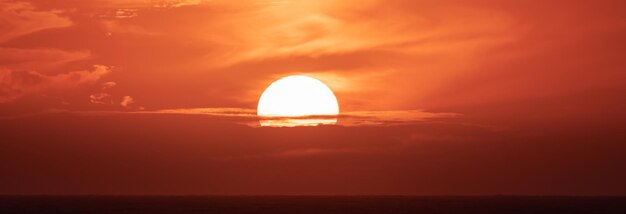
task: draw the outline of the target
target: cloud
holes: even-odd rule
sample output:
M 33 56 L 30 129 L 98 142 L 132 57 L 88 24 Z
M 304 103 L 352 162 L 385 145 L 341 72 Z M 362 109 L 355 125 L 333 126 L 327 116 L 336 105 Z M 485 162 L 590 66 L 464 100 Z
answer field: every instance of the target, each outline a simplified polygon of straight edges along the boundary
M 482 1 L 459 4 L 455 1 L 428 2 L 407 0 L 283 1 L 231 0 L 197 1 L 97 0 L 93 1 L 50 1 L 38 4 L 53 8 L 77 7 L 71 15 L 77 26 L 67 29 L 44 32 L 13 41 L 11 45 L 66 47 L 70 50 L 82 50 L 86 47 L 99 56 L 94 59 L 115 63 L 129 71 L 119 76 L 130 91 L 117 95 L 113 104 L 119 108 L 120 95 L 130 95 L 152 109 L 209 106 L 230 106 L 253 107 L 264 88 L 275 79 L 293 73 L 317 75 L 335 91 L 343 112 L 361 110 L 412 109 L 436 109 L 443 112 L 464 112 L 463 107 L 508 102 L 532 103 L 534 97 L 555 96 L 609 86 L 622 90 L 619 53 L 623 45 L 619 42 L 625 32 L 614 23 L 623 23 L 617 1 L 587 2 L 564 8 L 557 3 L 538 6 L 522 1 Z M 11 60 L 15 70 L 35 70 L 42 74 L 47 72 L 27 67 L 45 67 L 63 61 L 82 59 L 83 51 L 65 53 L 31 53 L 36 58 L 42 58 L 42 62 L 29 62 L 27 57 Z M 98 90 L 81 94 L 82 102 Z M 157 91 L 140 90 L 138 85 L 149 87 Z M 90 16 L 106 12 L 109 17 Z M 119 47 L 128 47 L 120 54 Z M 172 5 L 157 8 L 157 4 Z
M 233 122 L 244 124 L 253 127 L 260 127 L 259 120 L 270 120 L 274 124 L 282 124 L 287 127 L 294 123 L 305 123 L 312 120 L 338 120 L 337 125 L 349 127 L 376 126 L 385 126 L 404 125 L 418 123 L 431 120 L 438 120 L 458 117 L 461 115 L 454 113 L 439 113 L 429 112 L 422 110 L 375 111 L 365 111 L 343 112 L 337 117 L 329 116 L 320 117 L 318 116 L 307 117 L 287 118 L 273 117 L 275 118 L 261 118 L 256 115 L 256 110 L 252 109 L 238 108 L 193 108 L 189 109 L 168 109 L 136 112 L 136 113 L 155 114 L 177 114 L 200 115 L 223 117 L 238 118 Z M 301 120 L 306 122 L 297 122 Z
M 459 117 L 461 114 L 453 113 L 439 113 L 429 112 L 422 110 L 398 110 L 394 111 L 358 111 L 343 113 L 340 118 L 340 124 L 347 126 L 384 126 L 408 124 L 437 119 L 442 119 Z
M 126 96 L 122 97 L 122 102 L 121 100 L 120 105 L 126 108 L 129 108 L 131 104 L 135 103 L 134 102 L 134 99 L 130 96 Z
M 134 8 L 144 8 L 148 7 L 161 8 L 176 8 L 185 6 L 189 6 L 202 4 L 207 2 L 211 2 L 213 0 L 99 0 L 100 2 L 104 2 L 118 6 Z
M 268 1 L 212 1 L 205 4 L 174 9 L 140 9 L 141 18 L 102 21 L 109 32 L 123 34 L 129 38 L 141 37 L 153 44 L 177 44 L 166 49 L 180 51 L 179 58 L 168 56 L 162 57 L 169 63 L 162 63 L 154 69 L 187 70 L 194 72 L 206 72 L 207 81 L 216 80 L 215 87 L 207 89 L 199 84 L 195 86 L 205 94 L 210 93 L 220 102 L 230 102 L 221 106 L 253 105 L 262 89 L 255 88 L 254 81 L 261 87 L 274 78 L 297 72 L 305 74 L 324 72 L 334 74 L 345 86 L 336 89 L 344 107 L 351 110 L 366 109 L 411 109 L 431 107 L 415 104 L 461 76 L 473 71 L 481 59 L 479 53 L 517 41 L 527 30 L 527 25 L 519 24 L 519 18 L 496 7 L 486 7 L 480 4 L 420 3 L 404 0 L 390 2 L 377 0 L 359 1 L 280 1 L 279 5 Z M 165 17 L 174 17 L 187 25 L 182 26 L 166 22 Z M 137 54 L 151 54 L 149 48 L 132 50 Z M 142 45 L 138 48 L 149 47 L 154 50 L 155 45 Z M 232 88 L 223 82 L 232 82 Z M 207 11 L 202 14 L 194 11 Z M 236 77 L 244 74 L 245 78 Z M 187 75 L 181 72 L 178 76 Z
M 116 86 L 118 83 L 110 81 L 111 82 L 106 82 L 102 84 L 101 91 L 97 93 L 91 94 L 89 97 L 90 103 L 94 104 L 107 105 L 111 107 L 115 104 L 120 104 L 118 105 L 127 109 L 131 109 L 135 103 L 135 99 L 130 96 L 125 96 L 119 97 L 115 96 L 110 92 L 112 88 Z M 143 111 L 143 107 L 139 107 L 138 109 Z
M 135 29 L 125 31 L 139 34 L 147 32 L 166 35 L 180 40 L 203 44 L 210 43 L 212 51 L 203 58 L 207 66 L 227 66 L 244 62 L 286 58 L 297 56 L 316 57 L 344 54 L 371 49 L 414 54 L 434 54 L 448 51 L 452 49 L 466 52 L 506 42 L 516 38 L 520 30 L 512 25 L 513 20 L 506 14 L 490 8 L 474 9 L 469 6 L 446 3 L 440 6 L 428 5 L 428 9 L 416 9 L 419 5 L 404 0 L 391 3 L 377 0 L 359 1 L 352 0 L 339 2 L 330 0 L 310 1 L 262 1 L 258 0 L 212 1 L 191 0 L 167 1 L 139 1 L 117 0 L 112 2 L 121 7 L 125 5 L 147 11 L 141 20 L 125 21 L 114 25 L 116 29 Z M 163 14 L 171 14 L 186 23 L 185 28 L 178 25 L 154 25 L 152 20 L 164 20 Z M 167 8 L 173 7 L 192 6 L 175 10 L 155 10 L 149 5 L 162 5 Z M 205 13 L 186 12 L 201 6 L 208 11 Z M 129 17 L 125 8 L 121 11 L 117 10 L 124 17 Z
M 68 63 L 87 59 L 92 56 L 89 50 L 71 51 L 45 47 L 21 47 L 12 45 L 0 48 L 0 103 L 11 102 L 24 96 L 35 94 L 44 94 L 73 89 L 81 85 L 92 84 L 111 71 L 109 67 L 101 65 L 95 65 L 93 71 L 65 71 L 58 69 Z M 0 1 L 0 22 L 3 26 L 0 30 L 0 44 L 10 40 L 36 32 L 48 29 L 70 27 L 74 23 L 67 17 L 63 16 L 65 10 L 41 10 L 35 7 L 32 3 L 24 1 Z
M 90 102 L 94 104 L 113 104 L 113 101 L 111 96 L 107 91 L 112 88 L 116 86 L 118 84 L 115 82 L 106 82 L 102 84 L 101 92 L 90 95 L 89 98 Z
M 150 111 L 143 111 L 142 113 L 170 114 L 184 114 L 197 115 L 220 116 L 230 117 L 251 118 L 256 118 L 256 110 L 252 109 L 238 108 L 182 108 L 180 109 L 166 109 Z
M 451 123 L 426 123 L 392 127 L 329 127 L 281 129 L 263 129 L 221 123 L 215 118 L 186 115 L 130 115 L 90 116 L 74 115 L 70 112 L 55 116 L 44 115 L 0 121 L 0 135 L 6 139 L 0 158 L 4 171 L 0 188 L 7 194 L 43 193 L 48 194 L 314 194 L 365 194 L 447 195 L 470 194 L 490 195 L 501 194 L 528 194 L 553 195 L 557 194 L 623 195 L 622 185 L 626 175 L 623 126 L 606 124 L 607 120 L 597 123 L 562 121 L 558 123 L 533 123 L 511 129 L 497 131 Z M 43 177 L 54 182 L 42 184 Z M 105 138 L 99 130 L 106 130 Z M 110 163 L 113 156 L 117 162 Z
M 75 71 L 53 75 L 46 75 L 35 71 L 17 70 L 11 70 L 4 68 L 0 68 L 0 103 L 10 102 L 27 95 L 36 94 L 44 94 L 50 92 L 70 90 L 81 85 L 92 84 L 98 81 L 102 77 L 110 72 L 112 68 L 102 65 L 94 65 L 94 69 L 90 71 L 86 70 L 80 71 Z
M 19 69 L 34 70 L 49 70 L 71 62 L 88 59 L 91 55 L 91 51 L 70 51 L 48 48 L 24 49 L 26 48 L 6 48 L 0 47 L 0 63 L 2 67 L 19 70 Z
M 129 34 L 150 35 L 156 35 L 156 33 L 148 30 L 140 26 L 136 25 L 127 24 L 123 24 L 118 21 L 114 20 L 103 20 L 102 24 L 104 28 L 107 32 L 110 37 L 110 35 L 121 34 Z
M 162 7 L 173 8 L 185 6 L 197 5 L 201 4 L 205 2 L 209 2 L 211 0 L 160 0 L 162 1 L 157 1 L 159 2 L 153 6 L 158 7 Z
M 229 54 L 217 57 L 224 62 L 236 63 L 240 62 L 297 56 L 318 57 L 328 55 L 335 55 L 373 49 L 410 54 L 434 54 L 456 50 L 467 52 L 514 40 L 520 29 L 512 28 L 510 17 L 503 13 L 488 9 L 472 10 L 462 6 L 430 7 L 428 11 L 403 8 L 409 3 L 390 4 L 385 1 L 348 1 L 339 3 L 335 1 L 291 1 L 284 4 L 262 6 L 255 8 L 240 6 L 244 12 L 226 16 L 220 24 L 220 34 L 208 34 L 198 31 L 199 35 L 227 48 L 235 48 L 237 54 Z
M 0 22 L 3 26 L 0 30 L 0 43 L 23 35 L 46 29 L 66 27 L 73 25 L 69 18 L 61 16 L 62 11 L 58 10 L 41 11 L 36 9 L 30 2 L 20 1 L 0 1 Z
M 112 102 L 110 94 L 102 92 L 100 93 L 93 94 L 89 96 L 90 100 L 91 103 L 98 104 L 112 104 Z
M 136 17 L 138 16 L 137 9 L 119 9 L 115 11 L 115 13 L 114 17 L 120 19 L 131 18 Z
M 116 86 L 118 84 L 115 82 L 109 81 L 111 82 L 106 82 L 102 84 L 102 90 L 107 90 Z

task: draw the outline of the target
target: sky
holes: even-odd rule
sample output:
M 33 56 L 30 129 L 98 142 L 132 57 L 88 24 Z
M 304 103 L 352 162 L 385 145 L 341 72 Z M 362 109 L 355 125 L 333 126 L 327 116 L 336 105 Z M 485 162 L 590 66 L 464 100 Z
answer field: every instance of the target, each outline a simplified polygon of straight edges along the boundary
M 209 194 L 484 195 L 502 194 L 525 195 L 626 195 L 626 117 L 626 60 L 626 3 L 617 0 L 532 2 L 519 0 L 433 1 L 411 0 L 316 0 L 0 0 L 0 194 Z M 340 111 L 337 124 L 314 127 L 261 127 L 255 112 L 260 95 L 272 82 L 289 75 L 306 75 L 323 81 L 336 95 Z

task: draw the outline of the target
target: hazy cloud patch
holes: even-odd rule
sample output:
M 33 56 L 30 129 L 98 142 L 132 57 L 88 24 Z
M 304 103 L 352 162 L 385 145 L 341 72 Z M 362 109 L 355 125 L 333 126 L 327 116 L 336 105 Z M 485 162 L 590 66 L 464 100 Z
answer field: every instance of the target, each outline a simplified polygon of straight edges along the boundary
M 10 102 L 21 97 L 26 95 L 51 92 L 65 90 L 70 90 L 84 84 L 92 84 L 98 81 L 102 77 L 111 71 L 110 67 L 102 65 L 94 65 L 94 70 L 89 70 L 75 71 L 53 75 L 47 75 L 35 71 L 19 70 L 13 70 L 0 68 L 0 103 Z
M 27 49 L 25 48 L 8 48 L 0 47 L 0 61 L 1 67 L 12 69 L 42 70 L 48 70 L 68 63 L 87 59 L 92 56 L 91 51 L 67 51 L 58 49 L 48 48 Z
M 89 97 L 90 102 L 94 104 L 114 105 L 115 104 L 127 109 L 135 109 L 135 99 L 131 96 L 126 95 L 121 97 L 115 96 L 111 91 L 111 89 L 118 85 L 116 82 L 109 81 L 102 84 L 101 91 L 97 93 L 91 94 Z M 143 109 L 143 107 L 138 107 L 139 110 Z
M 44 11 L 38 10 L 30 2 L 20 1 L 0 1 L 0 22 L 4 26 L 0 28 L 0 43 L 24 35 L 45 29 L 65 27 L 71 26 L 72 22 L 69 18 L 62 16 L 63 11 L 59 10 L 54 10 Z
M 130 108 L 130 107 L 135 101 L 133 100 L 135 99 L 130 96 L 123 96 L 121 101 L 120 104 L 121 106 L 126 108 Z
M 112 102 L 110 94 L 102 92 L 100 93 L 93 94 L 89 96 L 90 100 L 91 103 L 96 104 L 112 104 Z

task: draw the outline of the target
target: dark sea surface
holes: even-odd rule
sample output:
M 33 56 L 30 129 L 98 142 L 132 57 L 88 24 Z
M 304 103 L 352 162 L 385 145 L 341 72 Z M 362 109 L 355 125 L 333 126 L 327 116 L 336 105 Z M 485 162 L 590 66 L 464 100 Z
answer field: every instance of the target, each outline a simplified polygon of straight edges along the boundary
M 460 197 L 389 196 L 0 196 L 0 214 L 21 213 L 114 213 L 118 214 L 135 213 L 226 213 L 231 214 L 238 213 L 270 213 L 274 214 L 289 213 L 307 214 L 312 213 L 407 213 L 424 214 L 447 213 L 505 214 L 570 213 L 601 213 L 626 214 L 626 197 L 538 197 L 516 196 Z

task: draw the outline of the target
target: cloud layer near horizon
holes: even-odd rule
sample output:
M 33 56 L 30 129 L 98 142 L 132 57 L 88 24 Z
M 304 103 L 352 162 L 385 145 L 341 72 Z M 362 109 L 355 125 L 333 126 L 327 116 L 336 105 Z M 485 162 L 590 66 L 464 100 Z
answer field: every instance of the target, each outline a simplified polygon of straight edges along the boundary
M 619 126 L 601 127 L 591 123 L 572 124 L 565 126 L 542 124 L 494 129 L 460 123 L 414 123 L 395 126 L 359 126 L 355 127 L 333 126 L 285 128 L 256 128 L 234 124 L 228 119 L 198 115 L 162 114 L 91 114 L 87 115 L 65 114 L 45 114 L 29 117 L 8 119 L 0 121 L 0 135 L 4 137 L 0 154 L 0 194 L 270 194 L 347 194 L 492 195 L 498 194 L 533 195 L 622 195 L 626 189 L 623 182 L 626 177 L 624 146 L 620 140 L 626 136 Z
M 421 110 L 376 111 L 366 111 L 342 112 L 337 116 L 315 117 L 317 116 L 294 118 L 266 118 L 258 117 L 255 109 L 227 108 L 196 108 L 192 109 L 169 109 L 149 111 L 139 111 L 131 113 L 150 114 L 169 114 L 192 115 L 202 115 L 222 117 L 232 117 L 238 123 L 247 125 L 253 127 L 259 127 L 259 120 L 263 119 L 280 121 L 281 120 L 309 120 L 334 118 L 338 119 L 337 125 L 349 127 L 366 126 L 383 126 L 404 125 L 429 121 L 453 118 L 460 115 L 453 113 L 434 113 Z M 290 122 L 284 122 L 286 126 Z

